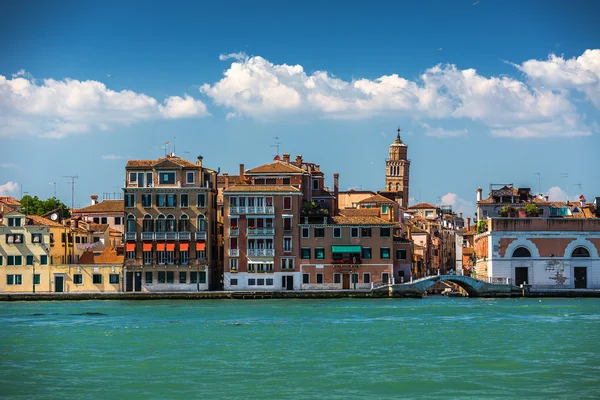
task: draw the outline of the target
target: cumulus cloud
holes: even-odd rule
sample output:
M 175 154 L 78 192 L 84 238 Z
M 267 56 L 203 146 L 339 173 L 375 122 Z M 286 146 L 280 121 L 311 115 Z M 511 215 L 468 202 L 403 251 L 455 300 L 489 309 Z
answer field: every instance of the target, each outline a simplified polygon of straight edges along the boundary
M 16 192 L 18 188 L 18 184 L 14 182 L 10 181 L 6 183 L 1 185 L 0 186 L 0 195 L 5 195 Z
M 283 118 L 291 114 L 299 115 L 308 114 L 319 117 L 353 119 L 387 115 L 412 117 L 416 119 L 468 119 L 480 122 L 487 126 L 493 135 L 506 137 L 559 136 L 578 136 L 591 134 L 590 130 L 581 123 L 582 118 L 565 92 L 531 88 L 527 83 L 507 76 L 487 77 L 481 75 L 474 69 L 460 69 L 454 65 L 437 65 L 428 69 L 416 80 L 409 80 L 394 74 L 371 79 L 342 80 L 325 71 L 318 71 L 308 74 L 301 65 L 274 64 L 259 56 L 249 56 L 222 55 L 221 59 L 235 59 L 218 82 L 202 85 L 199 90 L 216 104 L 230 109 L 238 115 L 263 120 Z M 465 131 L 439 130 L 429 128 L 433 136 L 461 136 Z M 581 84 L 588 90 L 593 90 L 594 82 L 591 78 Z M 530 61 L 515 66 L 523 71 L 531 69 Z M 594 68 L 596 64 L 586 56 L 584 64 Z M 548 134 L 544 134 L 548 125 L 555 127 Z
M 463 213 L 464 218 L 471 215 L 475 214 L 475 207 L 474 203 L 466 200 L 460 197 L 455 193 L 450 192 L 445 195 L 441 197 L 441 205 L 447 205 L 452 206 L 452 211 L 458 214 Z
M 549 197 L 549 201 L 564 202 L 568 200 L 574 202 L 578 201 L 579 199 L 579 195 L 574 195 L 568 196 L 566 192 L 561 188 L 557 186 L 553 187 L 552 187 L 544 194 Z
M 38 84 L 26 71 L 20 71 L 10 79 L 0 75 L 0 136 L 23 134 L 31 134 L 46 138 L 61 138 L 75 134 L 87 133 L 95 129 L 106 130 L 115 125 L 127 125 L 139 121 L 164 118 L 202 117 L 208 115 L 205 104 L 187 95 L 183 98 L 177 96 L 167 97 L 162 104 L 152 97 L 128 90 L 116 91 L 107 88 L 103 83 L 96 81 L 80 81 L 71 79 L 59 80 L 47 79 Z
M 240 60 L 244 60 L 248 58 L 247 54 L 243 52 L 236 52 L 238 53 L 220 54 L 219 56 L 219 60 L 223 61 L 231 59 Z
M 442 128 L 432 128 L 429 124 L 425 123 L 421 123 L 421 125 L 425 130 L 425 135 L 435 137 L 447 138 L 454 137 L 462 136 L 468 133 L 467 129 L 459 130 L 446 130 Z

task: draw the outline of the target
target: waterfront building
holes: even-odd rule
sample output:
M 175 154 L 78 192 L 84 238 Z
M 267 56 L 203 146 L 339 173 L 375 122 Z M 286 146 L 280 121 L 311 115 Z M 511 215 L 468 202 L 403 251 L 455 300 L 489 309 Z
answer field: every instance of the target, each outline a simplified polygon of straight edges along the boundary
M 94 194 L 91 197 L 91 205 L 71 211 L 71 218 L 80 218 L 84 221 L 97 224 L 108 225 L 110 230 L 119 232 L 119 234 L 110 236 L 119 241 L 115 244 L 120 244 L 122 235 L 124 231 L 124 203 L 123 199 L 98 201 L 98 195 Z
M 338 203 L 338 206 L 340 210 L 356 208 L 361 201 L 376 195 L 376 192 L 368 190 L 359 190 L 351 189 L 347 191 L 339 191 L 337 199 Z
M 530 188 L 515 188 L 513 184 L 490 184 L 489 195 L 486 199 L 482 198 L 482 189 L 478 187 L 476 201 L 477 211 L 476 216 L 478 220 L 485 219 L 489 217 L 510 216 L 525 216 L 526 212 L 525 208 L 527 204 L 536 204 L 538 211 L 536 216 L 543 217 L 550 216 L 551 210 L 551 205 L 548 200 L 548 197 L 540 194 L 536 196 L 532 193 Z
M 202 156 L 195 164 L 172 154 L 153 160 L 129 160 L 126 166 L 126 177 L 124 191 L 125 230 L 124 235 L 125 247 L 124 286 L 126 291 L 195 291 L 218 287 L 220 274 L 216 260 L 218 256 L 216 199 L 217 191 L 217 172 L 202 166 Z

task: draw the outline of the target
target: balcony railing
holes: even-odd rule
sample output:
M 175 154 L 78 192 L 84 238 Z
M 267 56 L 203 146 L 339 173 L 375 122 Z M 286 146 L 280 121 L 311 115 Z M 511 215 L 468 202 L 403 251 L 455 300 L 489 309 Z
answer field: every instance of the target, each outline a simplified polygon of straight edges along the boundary
M 359 258 L 356 258 L 352 259 L 337 259 L 331 260 L 331 264 L 361 264 L 362 262 L 363 261 Z
M 239 228 L 230 228 L 229 231 L 229 236 L 231 237 L 235 237 L 239 236 Z
M 239 256 L 239 249 L 229 249 L 229 255 L 233 257 L 235 257 Z
M 176 240 L 178 237 L 178 233 L 176 232 L 166 232 L 166 239 L 169 240 Z
M 178 232 L 178 239 L 181 240 L 190 240 L 191 238 L 191 233 L 189 232 Z
M 259 207 L 255 206 L 229 206 L 229 212 L 231 215 L 246 214 L 274 214 L 274 206 L 263 206 Z
M 249 235 L 274 235 L 274 228 L 272 227 L 263 227 L 261 228 L 248 228 L 247 233 Z
M 205 231 L 197 231 L 196 234 L 196 240 L 205 240 L 207 237 L 207 232 Z
M 128 241 L 132 240 L 133 241 L 137 240 L 137 233 L 135 232 L 126 232 L 125 235 L 125 240 Z
M 154 232 L 142 232 L 141 235 L 142 240 L 154 240 L 155 235 Z
M 262 256 L 273 257 L 274 255 L 274 249 L 248 249 L 247 251 L 247 255 L 250 256 Z
M 155 239 L 158 240 L 165 240 L 166 238 L 166 232 L 155 232 Z

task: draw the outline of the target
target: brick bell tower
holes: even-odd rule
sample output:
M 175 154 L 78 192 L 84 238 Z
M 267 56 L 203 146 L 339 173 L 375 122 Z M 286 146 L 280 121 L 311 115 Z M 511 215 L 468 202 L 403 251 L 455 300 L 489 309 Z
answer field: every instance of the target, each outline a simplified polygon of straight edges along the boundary
M 398 128 L 396 140 L 389 146 L 389 157 L 386 161 L 386 179 L 384 192 L 387 192 L 388 195 L 392 194 L 396 202 L 404 209 L 408 208 L 409 190 L 409 176 L 410 162 L 407 157 L 408 146 L 403 143 L 400 137 L 401 128 Z

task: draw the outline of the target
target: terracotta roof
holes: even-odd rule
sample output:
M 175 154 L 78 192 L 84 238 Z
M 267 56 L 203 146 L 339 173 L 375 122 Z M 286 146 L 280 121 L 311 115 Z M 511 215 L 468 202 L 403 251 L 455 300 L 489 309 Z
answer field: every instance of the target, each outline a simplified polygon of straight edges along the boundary
M 90 231 L 99 232 L 103 232 L 110 228 L 108 224 L 102 224 L 90 223 Z
M 231 185 L 242 184 L 246 182 L 246 180 L 241 178 L 239 175 L 228 175 L 229 184 Z M 220 184 L 224 185 L 225 183 L 225 176 L 221 175 L 220 174 L 217 178 L 217 183 Z
M 477 204 L 490 204 L 492 203 L 492 199 L 493 198 L 489 197 L 488 198 L 480 200 L 481 201 L 477 201 Z
M 379 194 L 376 194 L 366 199 L 359 201 L 358 204 L 371 203 L 375 203 L 380 204 L 378 203 L 391 204 L 389 203 L 394 204 L 395 202 Z
M 357 190 L 351 189 L 347 191 L 340 191 L 337 193 L 342 194 L 370 194 L 375 195 L 376 193 L 372 191 L 368 190 Z
M 35 215 L 28 215 L 26 217 L 31 225 L 47 226 L 54 227 L 63 227 L 63 225 L 54 221 Z
M 548 201 L 544 200 L 546 199 L 541 199 L 538 197 L 534 197 L 532 201 L 533 203 L 540 204 L 548 204 Z
M 179 157 L 167 157 L 165 158 L 160 158 L 157 160 L 129 160 L 126 165 L 126 168 L 141 168 L 145 167 L 149 168 L 159 164 L 165 161 L 169 161 L 182 167 L 188 167 L 199 168 L 199 166 L 191 162 L 186 160 Z
M 339 211 L 340 214 L 344 216 L 350 217 L 355 216 L 373 216 L 378 217 L 380 213 L 380 210 L 376 208 L 369 209 L 367 208 L 354 208 L 350 209 L 343 209 Z
M 411 226 L 410 231 L 411 229 L 411 234 L 418 233 L 423 233 L 428 234 L 428 232 L 427 231 L 416 226 Z
M 347 216 L 341 215 L 332 217 L 335 224 L 346 225 L 393 225 L 393 223 L 389 222 L 377 217 L 373 216 Z
M 101 252 L 87 251 L 82 254 L 79 259 L 79 264 L 122 264 L 124 261 L 124 255 L 117 255 L 116 247 L 110 246 L 106 246 Z
M 253 174 L 276 173 L 284 173 L 302 174 L 307 172 L 301 168 L 285 162 L 280 161 L 276 161 L 269 164 L 265 164 L 246 171 L 247 174 Z
M 5 205 L 14 206 L 20 206 L 21 204 L 19 200 L 10 196 L 0 196 L 0 203 L 4 203 Z
M 430 204 L 430 203 L 422 202 L 424 203 L 419 203 L 415 205 L 407 207 L 410 209 L 436 209 L 437 207 Z
M 71 214 L 86 213 L 124 213 L 124 200 L 105 200 L 104 201 L 85 207 L 73 210 Z
M 224 190 L 224 192 L 230 193 L 243 192 L 300 192 L 300 190 L 290 185 L 234 185 Z

